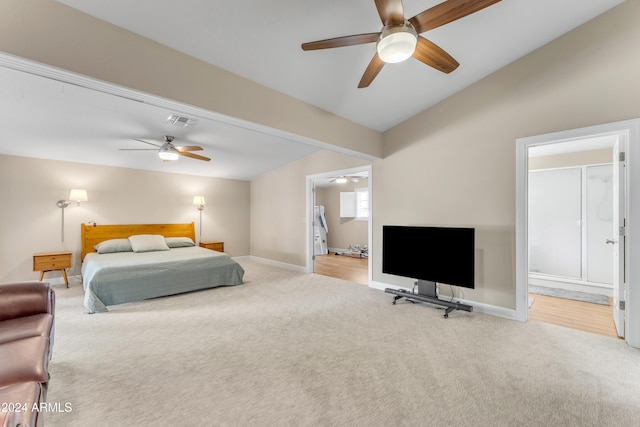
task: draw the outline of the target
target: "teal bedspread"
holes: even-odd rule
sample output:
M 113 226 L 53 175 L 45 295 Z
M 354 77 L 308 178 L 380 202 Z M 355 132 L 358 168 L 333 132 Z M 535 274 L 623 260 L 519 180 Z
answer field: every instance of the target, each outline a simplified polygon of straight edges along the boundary
M 93 253 L 87 254 L 82 265 L 83 286 L 85 291 L 84 304 L 90 313 L 107 311 L 107 306 L 215 287 L 243 284 L 244 269 L 226 254 L 202 248 L 196 247 L 175 248 L 168 251 L 160 251 L 141 253 L 132 252 L 101 254 Z

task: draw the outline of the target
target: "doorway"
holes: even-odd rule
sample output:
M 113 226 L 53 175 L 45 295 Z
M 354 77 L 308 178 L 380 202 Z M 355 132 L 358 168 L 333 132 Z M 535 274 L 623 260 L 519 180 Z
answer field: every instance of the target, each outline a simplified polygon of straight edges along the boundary
M 372 204 L 371 165 L 362 167 L 333 171 L 307 176 L 307 272 L 313 272 L 354 282 L 369 285 L 372 277 L 370 260 L 371 252 L 372 219 L 370 214 Z
M 528 236 L 529 248 L 529 319 L 614 337 L 618 337 L 613 318 L 613 280 L 614 250 L 613 215 L 620 208 L 613 203 L 613 179 L 612 150 L 620 137 L 616 135 L 608 135 L 601 137 L 593 137 L 530 147 L 528 151 L 529 165 L 528 169 L 529 219 Z
M 632 185 L 638 174 L 636 163 L 640 163 L 640 119 L 620 122 L 538 136 L 517 139 L 516 210 L 516 319 L 526 322 L 529 318 L 528 302 L 530 254 L 529 230 L 529 149 L 537 146 L 541 147 L 566 142 L 595 138 L 615 136 L 621 142 L 623 157 L 617 156 L 618 162 L 613 161 L 614 154 L 612 149 L 612 163 L 614 167 L 614 174 L 621 185 L 614 188 L 614 196 L 620 198 L 613 203 L 621 207 L 617 225 L 611 225 L 617 262 L 614 267 L 613 302 L 613 315 L 619 335 L 624 337 L 629 344 L 635 347 L 640 347 L 640 329 L 635 318 L 638 314 L 638 305 L 640 301 L 637 294 L 639 272 L 628 261 L 638 246 L 640 234 L 632 233 L 631 224 L 640 223 L 639 211 L 640 205 L 633 194 Z

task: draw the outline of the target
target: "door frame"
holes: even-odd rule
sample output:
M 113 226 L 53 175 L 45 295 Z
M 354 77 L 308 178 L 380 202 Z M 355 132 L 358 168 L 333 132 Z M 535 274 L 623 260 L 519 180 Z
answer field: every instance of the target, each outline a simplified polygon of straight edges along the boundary
M 313 257 L 314 252 L 313 245 L 314 232 L 313 228 L 315 199 L 314 194 L 314 185 L 316 180 L 329 178 L 341 175 L 349 175 L 361 172 L 367 172 L 368 176 L 367 183 L 369 194 L 369 217 L 367 226 L 368 250 L 368 286 L 372 285 L 372 256 L 373 252 L 372 243 L 373 206 L 372 173 L 372 165 L 367 165 L 363 166 L 326 172 L 306 176 L 306 222 L 307 226 L 306 239 L 306 262 L 305 273 L 313 273 L 315 269 L 314 267 L 315 263 Z
M 626 142 L 626 192 L 625 196 L 626 220 L 625 258 L 626 269 L 624 273 L 626 290 L 625 305 L 626 313 L 625 326 L 625 341 L 631 346 L 640 348 L 640 264 L 634 267 L 628 260 L 640 258 L 640 186 L 636 189 L 633 183 L 640 184 L 640 119 L 629 120 L 558 132 L 516 139 L 516 293 L 516 319 L 524 322 L 528 321 L 528 167 L 528 149 L 533 146 L 549 144 L 603 135 L 624 134 Z
M 621 138 L 617 138 L 611 153 L 612 163 L 613 169 L 612 173 L 613 181 L 613 195 L 614 207 L 617 200 L 617 207 L 614 211 L 612 226 L 612 235 L 614 258 L 613 285 L 613 315 L 616 331 L 619 336 L 626 336 L 626 326 L 625 321 L 626 315 L 625 310 L 620 307 L 620 301 L 625 301 L 626 282 L 624 276 L 620 277 L 620 273 L 625 271 L 626 260 L 625 256 L 625 247 L 623 243 L 626 239 L 626 235 L 621 235 L 621 230 L 626 227 L 625 221 L 627 212 L 624 206 L 626 203 L 626 164 L 625 159 L 621 158 L 621 153 L 627 153 L 625 135 Z

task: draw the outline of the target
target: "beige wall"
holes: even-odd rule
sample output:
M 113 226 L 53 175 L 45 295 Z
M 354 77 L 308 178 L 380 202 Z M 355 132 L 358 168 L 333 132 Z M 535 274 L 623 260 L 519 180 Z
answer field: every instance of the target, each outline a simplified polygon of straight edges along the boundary
M 515 308 L 514 247 L 515 213 L 515 142 L 517 138 L 640 117 L 640 85 L 636 84 L 640 69 L 640 56 L 634 54 L 640 49 L 640 1 L 631 0 L 504 68 L 454 96 L 385 133 L 385 156 L 381 166 L 374 170 L 374 249 L 381 245 L 381 225 L 386 224 L 425 224 L 474 226 L 478 229 L 476 290 L 463 290 L 462 297 L 508 308 Z M 381 272 L 381 253 L 373 251 L 373 280 L 389 283 L 407 283 Z
M 346 249 L 353 244 L 358 244 L 362 246 L 368 245 L 368 221 L 358 220 L 354 218 L 340 218 L 340 192 L 352 192 L 357 188 L 367 188 L 367 181 L 365 180 L 356 183 L 351 183 L 339 184 L 316 189 L 316 204 L 325 206 L 325 215 L 329 231 L 327 235 L 328 248 Z
M 597 150 L 593 150 L 578 152 L 567 153 L 555 155 L 535 157 L 530 157 L 528 162 L 529 170 L 547 169 L 565 167 L 597 164 L 612 163 L 612 149 L 599 149 Z
M 232 256 L 249 255 L 249 182 L 110 167 L 0 155 L 0 199 L 4 201 L 0 221 L 0 282 L 37 279 L 39 274 L 32 271 L 32 253 L 64 250 L 74 252 L 72 274 L 79 274 L 80 260 L 80 224 L 93 221 L 99 224 L 158 223 L 182 223 L 195 222 L 197 238 L 199 225 L 198 211 L 193 204 L 193 195 L 205 195 L 206 204 L 203 216 L 202 240 L 221 240 L 225 242 L 225 251 Z M 72 188 L 82 188 L 87 190 L 89 201 L 77 206 L 73 202 L 65 211 L 65 242 L 60 243 L 61 211 L 56 205 L 57 200 L 67 199 Z M 61 276 L 57 271 L 46 275 L 47 279 Z
M 365 161 L 339 154 L 325 151 L 320 152 L 259 177 L 251 182 L 251 255 L 298 266 L 306 266 L 307 211 L 306 200 L 306 176 L 316 174 L 366 165 Z
M 379 133 L 266 87 L 97 19 L 52 0 L 1 0 L 0 5 L 0 50 L 12 54 L 138 90 L 292 133 L 380 158 L 382 150 L 382 137 Z

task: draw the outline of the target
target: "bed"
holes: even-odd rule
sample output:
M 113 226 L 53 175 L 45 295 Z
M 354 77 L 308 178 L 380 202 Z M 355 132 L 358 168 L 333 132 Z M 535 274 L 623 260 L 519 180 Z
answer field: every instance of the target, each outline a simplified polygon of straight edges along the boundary
M 90 313 L 107 311 L 107 306 L 216 287 L 243 284 L 244 269 L 226 254 L 199 247 L 194 245 L 195 234 L 194 223 L 186 224 L 99 225 L 83 224 L 81 228 L 82 250 L 82 275 L 85 294 L 84 304 Z

